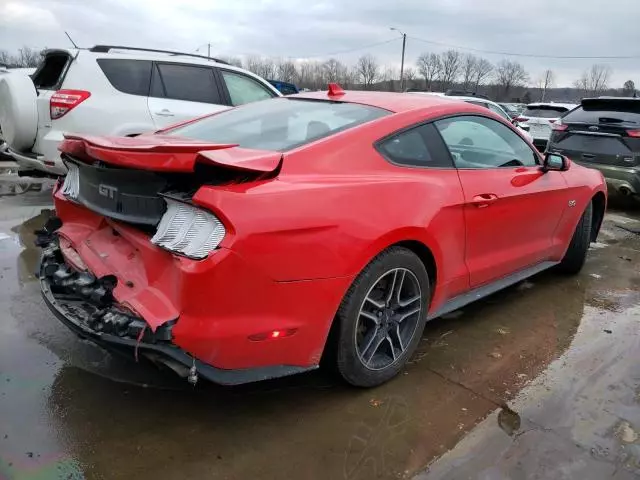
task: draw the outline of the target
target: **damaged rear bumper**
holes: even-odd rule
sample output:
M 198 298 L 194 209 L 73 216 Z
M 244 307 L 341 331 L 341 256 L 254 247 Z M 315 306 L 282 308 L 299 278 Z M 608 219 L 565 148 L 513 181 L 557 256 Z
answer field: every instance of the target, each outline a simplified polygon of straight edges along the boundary
M 144 320 L 118 305 L 111 296 L 113 279 L 105 277 L 98 279 L 87 272 L 74 271 L 64 262 L 55 233 L 49 233 L 57 228 L 54 224 L 47 230 L 37 232 L 38 238 L 36 242 L 43 250 L 38 272 L 42 295 L 48 307 L 60 321 L 82 338 L 90 340 L 107 350 L 134 359 L 144 358 L 165 366 L 194 383 L 201 377 L 209 381 L 224 385 L 237 385 L 300 373 L 314 368 L 295 366 L 268 366 L 245 369 L 230 370 L 217 368 L 201 361 L 172 343 L 172 329 L 179 319 L 168 322 L 152 331 Z

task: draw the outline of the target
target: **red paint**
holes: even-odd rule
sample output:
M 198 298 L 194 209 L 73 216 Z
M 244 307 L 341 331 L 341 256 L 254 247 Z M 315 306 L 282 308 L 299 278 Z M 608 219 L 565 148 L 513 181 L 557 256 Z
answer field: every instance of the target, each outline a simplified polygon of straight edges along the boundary
M 436 262 L 437 276 L 430 308 L 432 312 L 449 299 L 479 285 L 544 260 L 559 260 L 563 256 L 581 214 L 596 192 L 607 193 L 600 173 L 573 164 L 567 172 L 542 172 L 537 168 L 506 168 L 486 170 L 424 169 L 391 165 L 374 149 L 374 143 L 392 132 L 429 119 L 457 113 L 478 114 L 501 120 L 484 108 L 439 97 L 347 91 L 339 99 L 383 107 L 396 113 L 284 153 L 252 151 L 229 145 L 207 145 L 166 135 L 146 135 L 127 139 L 71 137 L 63 143 L 62 150 L 88 160 L 89 156 L 121 167 L 183 172 L 191 171 L 196 161 L 212 162 L 224 168 L 238 168 L 261 172 L 279 172 L 272 178 L 230 185 L 200 187 L 191 201 L 215 213 L 225 225 L 228 233 L 218 249 L 202 262 L 176 256 L 149 243 L 150 234 L 129 225 L 106 219 L 54 193 L 56 209 L 64 224 L 60 231 L 66 257 L 80 269 L 82 264 L 97 275 L 114 274 L 119 281 L 114 293 L 116 300 L 142 316 L 153 329 L 170 319 L 180 317 L 173 329 L 174 343 L 203 361 L 225 370 L 271 365 L 313 366 L 319 362 L 331 323 L 346 292 L 358 273 L 380 252 L 399 241 L 427 246 Z M 325 92 L 299 96 L 327 99 Z
M 328 86 L 328 96 L 331 97 L 337 96 L 341 96 L 345 95 L 345 91 L 341 88 L 339 84 L 335 83 L 329 83 Z

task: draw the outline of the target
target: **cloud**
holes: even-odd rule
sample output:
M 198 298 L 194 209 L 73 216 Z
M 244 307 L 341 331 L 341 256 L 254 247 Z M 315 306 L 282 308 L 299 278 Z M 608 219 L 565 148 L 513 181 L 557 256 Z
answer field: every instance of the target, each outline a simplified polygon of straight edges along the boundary
M 295 58 L 318 57 L 335 52 L 353 51 L 336 55 L 340 60 L 353 63 L 362 53 L 371 53 L 386 65 L 398 68 L 401 43 L 398 33 L 388 30 L 392 26 L 407 33 L 407 63 L 412 64 L 419 54 L 426 51 L 440 52 L 453 45 L 484 50 L 548 55 L 607 56 L 639 55 L 635 15 L 624 15 L 637 9 L 637 0 L 618 0 L 609 7 L 599 0 L 515 2 L 511 0 L 442 0 L 435 2 L 420 0 L 328 0 L 304 3 L 297 0 L 194 0 L 177 2 L 173 0 L 19 0 L 0 5 L 0 48 L 14 51 L 25 44 L 34 48 L 69 45 L 63 30 L 67 30 L 78 44 L 86 46 L 102 43 L 119 44 L 204 52 L 208 42 L 217 55 L 247 55 L 256 54 Z M 630 78 L 640 82 L 639 60 L 550 59 L 527 57 L 515 57 L 527 67 L 533 81 L 548 67 L 555 71 L 558 84 L 569 85 L 593 63 L 608 63 L 613 70 L 612 84 L 618 85 Z M 494 63 L 505 57 L 496 54 L 482 54 Z M 391 42 L 366 49 L 358 48 L 387 40 Z

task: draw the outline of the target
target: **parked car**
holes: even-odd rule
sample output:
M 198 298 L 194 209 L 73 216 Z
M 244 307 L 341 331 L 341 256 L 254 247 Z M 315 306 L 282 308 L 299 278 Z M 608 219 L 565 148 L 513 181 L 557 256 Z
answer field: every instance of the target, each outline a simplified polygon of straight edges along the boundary
M 533 138 L 528 131 L 528 127 L 520 125 L 518 122 L 513 120 L 507 112 L 497 103 L 490 100 L 486 97 L 481 95 L 467 96 L 462 96 L 454 95 L 447 91 L 446 97 L 462 101 L 489 109 L 501 117 L 508 122 L 514 124 L 519 131 L 529 142 L 533 142 Z M 427 94 L 431 95 L 431 93 L 424 92 L 411 92 L 418 94 Z
M 524 109 L 520 107 L 516 104 L 510 103 L 498 103 L 498 104 L 505 112 L 509 114 L 510 118 L 513 120 L 517 118 L 523 110 Z
M 541 156 L 512 125 L 488 109 L 442 97 L 379 92 L 345 92 L 333 84 L 327 92 L 301 94 L 244 105 L 179 126 L 131 138 L 68 135 L 61 146 L 68 173 L 54 193 L 56 213 L 39 233 L 37 243 L 44 248 L 39 277 L 46 304 L 62 321 L 81 336 L 109 348 L 165 364 L 194 382 L 200 377 L 223 384 L 238 384 L 315 369 L 322 359 L 334 364 L 347 382 L 364 388 L 380 384 L 395 376 L 415 351 L 426 322 L 554 266 L 573 274 L 582 268 L 590 241 L 596 239 L 604 213 L 607 191 L 601 175 L 560 155 Z
M 552 125 L 553 131 L 547 150 L 568 155 L 575 161 L 600 171 L 610 186 L 624 195 L 640 195 L 640 98 L 616 97 L 584 98 L 578 107 L 566 114 Z
M 290 95 L 300 93 L 296 85 L 291 83 L 274 80 L 269 80 L 267 81 L 280 91 L 284 95 Z
M 145 49 L 99 45 L 89 49 L 59 49 L 47 51 L 41 64 L 31 79 L 17 76 L 0 76 L 0 120 L 9 148 L 8 152 L 19 163 L 21 175 L 39 176 L 64 174 L 66 170 L 60 158 L 58 147 L 66 132 L 96 135 L 118 135 L 131 136 L 160 129 L 172 124 L 245 103 L 279 96 L 277 89 L 263 79 L 249 72 L 217 60 L 196 55 Z
M 576 107 L 576 104 L 552 103 L 543 103 L 539 102 L 529 104 L 519 116 L 514 120 L 521 126 L 528 129 L 534 141 L 534 145 L 542 151 L 546 148 L 551 132 L 551 127 L 562 115 Z

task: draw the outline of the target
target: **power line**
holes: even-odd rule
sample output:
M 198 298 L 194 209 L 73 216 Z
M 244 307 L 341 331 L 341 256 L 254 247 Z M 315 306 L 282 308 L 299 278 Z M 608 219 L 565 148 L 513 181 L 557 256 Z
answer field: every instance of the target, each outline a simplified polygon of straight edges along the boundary
M 525 53 L 509 52 L 479 49 L 471 47 L 467 47 L 440 42 L 428 40 L 412 36 L 407 36 L 411 39 L 423 43 L 441 46 L 480 53 L 497 55 L 534 58 L 567 59 L 591 59 L 595 60 L 600 59 L 636 59 L 640 58 L 640 55 L 616 56 L 582 56 L 560 55 L 529 54 Z

